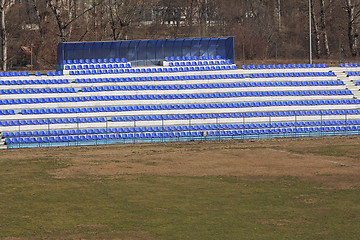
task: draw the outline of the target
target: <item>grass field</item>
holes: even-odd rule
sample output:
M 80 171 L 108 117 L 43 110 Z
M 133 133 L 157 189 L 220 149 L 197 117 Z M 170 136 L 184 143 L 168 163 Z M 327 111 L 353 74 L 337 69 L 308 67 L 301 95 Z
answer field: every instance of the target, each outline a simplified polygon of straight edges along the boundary
M 124 145 L 85 147 L 26 149 L 1 151 L 0 160 L 0 239 L 191 239 L 360 239 L 360 137 L 339 138 L 250 141 L 238 141 L 191 143 Z

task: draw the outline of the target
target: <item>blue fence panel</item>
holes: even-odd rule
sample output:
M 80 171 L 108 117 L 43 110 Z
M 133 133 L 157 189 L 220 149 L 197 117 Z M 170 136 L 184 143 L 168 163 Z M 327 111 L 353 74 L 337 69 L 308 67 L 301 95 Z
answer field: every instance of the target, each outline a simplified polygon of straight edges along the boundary
M 135 66 L 151 65 L 158 64 L 166 57 L 189 56 L 215 56 L 219 55 L 234 62 L 234 41 L 233 37 L 227 37 L 223 38 L 209 38 L 187 39 L 173 39 L 151 40 L 118 41 L 112 42 L 81 42 L 59 43 L 57 50 L 57 69 L 63 69 L 63 60 L 86 59 L 125 58 Z
M 174 45 L 176 41 L 175 39 L 166 39 L 168 40 L 163 40 L 164 44 L 164 48 L 165 56 L 169 57 L 176 56 L 174 50 Z
M 185 57 L 194 56 L 191 54 L 192 42 L 193 44 L 193 39 L 184 39 L 182 47 L 182 55 L 180 56 L 187 56 Z

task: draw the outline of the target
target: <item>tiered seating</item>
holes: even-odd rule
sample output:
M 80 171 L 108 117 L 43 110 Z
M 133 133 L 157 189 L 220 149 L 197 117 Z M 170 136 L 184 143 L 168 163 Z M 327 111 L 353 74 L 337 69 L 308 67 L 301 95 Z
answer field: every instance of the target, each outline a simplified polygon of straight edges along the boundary
M 119 59 L 121 58 L 114 58 L 116 59 L 111 58 L 109 59 L 80 59 L 68 60 L 64 60 L 63 65 L 64 63 L 64 67 L 69 66 L 81 64 L 100 64 L 105 63 L 103 64 L 112 63 L 127 63 L 126 59 L 125 58 Z
M 204 71 L 225 70 L 231 70 L 231 69 L 235 70 L 236 66 L 229 60 L 224 59 L 220 56 L 201 56 L 199 57 L 195 56 L 191 57 L 191 56 L 187 57 L 183 56 L 184 57 L 177 56 L 179 57 L 166 57 L 164 62 L 163 60 L 163 66 L 175 67 L 175 71 L 179 66 L 179 71 L 181 72 L 186 71 L 184 72 L 191 71 Z M 169 68 L 166 69 L 169 71 Z
M 175 59 L 174 62 L 213 61 L 224 61 L 229 68 L 221 65 L 211 65 L 204 73 L 200 66 L 183 67 L 160 66 L 118 69 L 112 72 L 95 74 L 85 72 L 81 77 L 64 73 L 64 77 L 58 73 L 39 77 L 31 76 L 14 80 L 0 79 L 0 98 L 1 112 L 0 131 L 9 147 L 78 145 L 85 144 L 98 144 L 139 141 L 175 141 L 199 139 L 235 138 L 288 137 L 359 133 L 360 119 L 359 100 L 354 99 L 351 91 L 347 90 L 345 84 L 325 68 L 319 69 L 315 72 L 308 68 L 296 71 L 275 72 L 271 69 L 262 73 L 248 73 L 244 70 L 237 70 L 234 65 L 227 65 L 227 60 L 216 59 Z M 114 64 L 117 59 L 105 61 L 93 63 L 89 60 L 65 62 L 65 66 L 93 64 Z
M 242 65 L 242 69 L 247 70 L 262 70 L 267 69 L 265 70 L 282 69 L 295 69 L 300 68 L 300 69 L 319 68 L 327 68 L 327 64 L 280 64 L 276 65 Z
M 121 63 L 119 62 L 125 63 L 127 62 L 126 58 L 110 58 L 108 59 L 85 59 L 64 60 L 64 64 L 80 64 L 95 63 L 93 64 L 100 63 Z
M 215 71 L 236 70 L 236 66 L 234 65 L 223 65 L 219 66 L 194 66 L 186 67 L 188 66 L 182 67 L 167 67 L 145 68 L 128 68 L 122 69 L 124 68 L 116 69 L 107 69 L 99 68 L 101 69 L 83 70 L 78 70 L 72 71 L 74 70 L 67 71 L 71 75 L 80 75 L 103 74 L 131 74 L 135 73 L 139 74 L 158 73 L 173 73 L 192 72 Z
M 118 73 L 119 69 L 131 68 L 131 63 L 128 63 L 125 58 L 119 59 L 121 58 L 109 59 L 84 59 L 64 60 L 64 74 L 77 75 L 99 74 Z

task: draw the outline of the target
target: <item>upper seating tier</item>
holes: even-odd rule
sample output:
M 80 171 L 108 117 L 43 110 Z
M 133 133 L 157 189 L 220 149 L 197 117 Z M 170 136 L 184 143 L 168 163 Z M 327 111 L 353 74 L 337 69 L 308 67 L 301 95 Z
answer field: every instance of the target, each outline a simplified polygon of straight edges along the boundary
M 127 63 L 127 62 L 126 58 L 111 58 L 107 59 L 107 58 L 105 59 L 77 59 L 69 60 L 71 59 L 65 60 L 64 59 L 63 63 L 66 67 L 66 65 L 81 64 L 93 64 L 110 63 Z

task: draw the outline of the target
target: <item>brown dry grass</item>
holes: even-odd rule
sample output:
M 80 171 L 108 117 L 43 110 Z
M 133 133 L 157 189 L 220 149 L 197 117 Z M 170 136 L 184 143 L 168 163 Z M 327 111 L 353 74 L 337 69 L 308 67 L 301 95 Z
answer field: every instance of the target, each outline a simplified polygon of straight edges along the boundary
M 145 240 L 143 239 L 152 240 L 160 240 L 160 239 L 147 232 L 137 231 L 123 231 L 113 232 L 97 233 L 102 228 L 94 228 L 88 227 L 90 228 L 82 229 L 88 232 L 80 233 L 75 233 L 75 234 L 70 231 L 53 232 L 52 235 L 56 237 L 48 236 L 41 236 L 29 238 L 23 237 L 12 237 L 4 238 L 4 240 L 30 240 L 30 239 L 63 240 L 77 239 L 88 240 L 110 239 L 115 240 Z
M 310 149 L 336 146 L 340 143 L 345 146 L 343 151 L 347 151 L 346 146 L 357 146 L 360 138 L 356 137 L 345 138 L 287 139 L 261 140 L 252 142 L 248 141 L 203 142 L 181 143 L 122 145 L 115 145 L 87 147 L 49 148 L 10 150 L 2 152 L 0 159 L 17 159 L 25 158 L 34 159 L 50 157 L 64 163 L 66 167 L 49 171 L 55 178 L 100 177 L 117 178 L 121 177 L 132 178 L 144 174 L 149 175 L 172 176 L 234 176 L 251 179 L 270 179 L 282 176 L 294 176 L 306 180 L 312 181 L 336 188 L 347 188 L 360 186 L 360 163 L 357 152 L 360 156 L 360 151 L 342 156 L 331 156 L 324 153 L 320 155 L 306 152 Z

